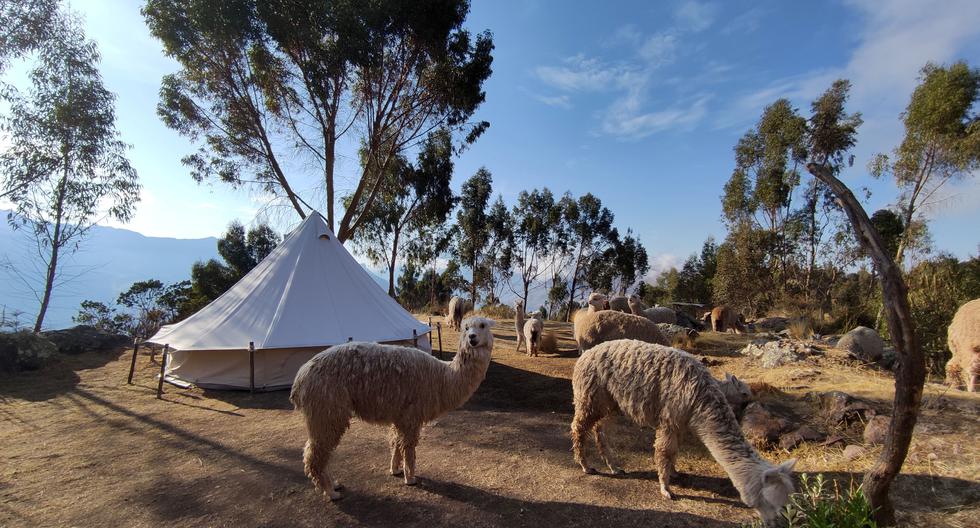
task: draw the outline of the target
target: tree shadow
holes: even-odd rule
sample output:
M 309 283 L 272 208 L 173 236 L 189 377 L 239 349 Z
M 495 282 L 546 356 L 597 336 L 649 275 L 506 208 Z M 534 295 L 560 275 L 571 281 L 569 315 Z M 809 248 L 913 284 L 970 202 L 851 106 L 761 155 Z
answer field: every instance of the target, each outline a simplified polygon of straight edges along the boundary
M 573 412 L 571 381 L 565 378 L 550 376 L 513 367 L 492 361 L 483 382 L 463 408 L 505 411 L 545 411 L 569 414 Z
M 81 380 L 78 371 L 100 368 L 117 359 L 123 354 L 131 351 L 123 348 L 87 352 L 76 355 L 56 354 L 49 364 L 37 370 L 12 373 L 0 373 L 0 397 L 9 397 L 35 402 L 45 401 L 74 390 Z

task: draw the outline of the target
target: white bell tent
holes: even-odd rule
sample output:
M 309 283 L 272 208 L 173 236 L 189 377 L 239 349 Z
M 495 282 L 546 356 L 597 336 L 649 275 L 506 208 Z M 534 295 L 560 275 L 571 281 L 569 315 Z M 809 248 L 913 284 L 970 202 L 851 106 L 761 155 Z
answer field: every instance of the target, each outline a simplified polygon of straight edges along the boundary
M 171 351 L 166 368 L 166 380 L 179 385 L 191 384 L 208 388 L 251 388 L 264 389 L 284 388 L 291 385 L 300 366 L 322 349 L 351 340 L 358 341 L 411 344 L 414 338 L 420 348 L 431 351 L 428 326 L 418 321 L 385 292 L 335 237 L 320 214 L 313 212 L 260 263 L 225 293 L 192 316 L 178 323 L 162 327 L 148 342 L 168 346 Z M 254 358 L 248 347 L 254 343 Z

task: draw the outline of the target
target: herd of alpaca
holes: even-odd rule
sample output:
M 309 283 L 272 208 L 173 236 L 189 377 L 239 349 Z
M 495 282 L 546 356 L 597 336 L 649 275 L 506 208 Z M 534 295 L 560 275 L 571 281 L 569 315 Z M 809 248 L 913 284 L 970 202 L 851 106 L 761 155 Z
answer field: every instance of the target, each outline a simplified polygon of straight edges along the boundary
M 745 503 L 756 509 L 765 522 L 773 521 L 793 490 L 791 477 L 794 460 L 775 467 L 763 459 L 746 441 L 734 416 L 753 398 L 748 385 L 729 374 L 721 381 L 715 380 L 696 357 L 670 347 L 645 308 L 634 299 L 616 299 L 614 304 L 604 295 L 596 293 L 589 296 L 588 307 L 574 316 L 574 332 L 581 356 L 575 365 L 572 383 L 575 412 L 571 427 L 574 459 L 586 473 L 595 473 L 583 457 L 583 441 L 592 432 L 599 452 L 612 472 L 623 472 L 614 462 L 603 433 L 605 419 L 621 413 L 639 424 L 655 427 L 657 435 L 655 457 L 662 496 L 669 499 L 677 447 L 685 431 L 690 431 L 702 441 L 731 478 Z M 407 486 L 416 483 L 416 450 L 422 425 L 464 404 L 480 385 L 488 369 L 493 346 L 492 320 L 480 317 L 461 318 L 471 308 L 462 299 L 454 298 L 447 315 L 450 326 L 460 329 L 458 352 L 448 363 L 414 348 L 372 343 L 350 343 L 334 346 L 316 355 L 298 370 L 289 399 L 304 416 L 308 437 L 304 450 L 304 470 L 316 489 L 332 500 L 341 498 L 341 486 L 328 469 L 329 460 L 353 418 L 390 427 L 391 475 L 402 475 Z M 543 320 L 538 312 L 527 318 L 523 303 L 516 302 L 515 325 L 518 352 L 523 343 L 529 355 L 536 356 L 543 333 Z M 622 300 L 633 313 L 612 309 L 613 304 L 622 309 Z

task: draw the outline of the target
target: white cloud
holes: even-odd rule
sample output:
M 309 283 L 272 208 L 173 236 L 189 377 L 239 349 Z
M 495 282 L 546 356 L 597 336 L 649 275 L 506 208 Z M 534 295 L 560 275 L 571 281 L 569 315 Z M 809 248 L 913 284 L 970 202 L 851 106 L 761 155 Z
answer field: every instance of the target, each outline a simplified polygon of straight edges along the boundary
M 570 92 L 597 91 L 608 90 L 622 84 L 623 78 L 629 75 L 628 69 L 621 66 L 605 64 L 597 58 L 590 58 L 581 53 L 564 59 L 562 66 L 540 66 L 535 69 L 536 76 L 545 83 L 557 89 Z
M 639 56 L 652 66 L 660 66 L 674 61 L 678 40 L 675 35 L 666 32 L 662 32 L 653 35 L 646 39 L 638 51 Z
M 653 285 L 659 276 L 673 268 L 676 268 L 681 265 L 681 259 L 677 255 L 670 253 L 656 254 L 649 258 L 650 269 L 643 278 L 644 281 Z
M 726 35 L 751 33 L 758 29 L 761 25 L 763 17 L 768 13 L 762 7 L 756 6 L 741 13 L 733 17 L 720 29 L 721 33 Z
M 702 31 L 711 26 L 715 19 L 718 9 L 716 5 L 712 3 L 705 3 L 689 0 L 679 5 L 674 12 L 674 19 L 680 28 L 696 32 Z
M 572 106 L 570 96 L 566 95 L 550 96 L 546 96 L 538 94 L 534 94 L 533 97 L 546 105 L 566 109 L 570 109 Z
M 711 99 L 711 95 L 703 94 L 688 103 L 650 112 L 643 112 L 636 97 L 628 96 L 618 101 L 604 115 L 600 129 L 602 133 L 623 139 L 634 140 L 641 139 L 655 133 L 673 129 L 690 129 L 701 121 L 706 116 L 708 103 Z

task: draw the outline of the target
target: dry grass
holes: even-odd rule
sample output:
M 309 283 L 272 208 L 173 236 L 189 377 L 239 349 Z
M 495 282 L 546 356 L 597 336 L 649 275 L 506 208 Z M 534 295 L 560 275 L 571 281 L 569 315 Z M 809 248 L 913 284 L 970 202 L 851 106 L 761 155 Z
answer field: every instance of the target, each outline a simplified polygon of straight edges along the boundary
M 325 504 L 302 474 L 301 448 L 305 437 L 301 418 L 291 409 L 285 392 L 255 394 L 167 388 L 163 400 L 154 399 L 156 364 L 140 356 L 135 386 L 125 384 L 129 355 L 90 353 L 68 358 L 42 372 L 0 379 L 0 445 L 4 445 L 4 462 L 0 467 L 0 526 L 158 526 L 163 525 L 246 526 L 559 526 L 731 526 L 754 519 L 717 464 L 695 440 L 684 441 L 678 461 L 680 501 L 663 501 L 656 492 L 651 431 L 619 420 L 610 428 L 610 443 L 629 473 L 623 477 L 583 475 L 571 459 L 568 431 L 572 411 L 570 377 L 577 356 L 570 324 L 548 321 L 544 327 L 557 339 L 557 351 L 534 358 L 514 352 L 513 320 L 498 324 L 492 364 L 484 382 L 468 404 L 425 428 L 418 453 L 420 485 L 408 488 L 387 475 L 387 430 L 355 421 L 338 449 L 334 469 L 349 491 L 340 503 Z M 914 526 L 976 526 L 980 513 L 980 396 L 927 385 L 922 412 L 907 463 L 893 490 L 901 521 Z M 818 428 L 844 436 L 846 442 L 860 442 L 860 425 L 839 429 L 824 423 L 808 394 L 839 389 L 871 400 L 888 410 L 894 385 L 890 373 L 868 369 L 830 352 L 802 364 L 764 370 L 736 353 L 754 336 L 705 332 L 697 339 L 697 354 L 711 356 L 710 369 L 717 378 L 726 370 L 751 383 L 762 401 L 782 405 Z M 762 454 L 771 461 L 799 457 L 798 471 L 819 472 L 846 482 L 871 466 L 880 448 L 871 448 L 855 461 L 842 460 L 842 447 L 806 444 L 787 453 L 776 449 Z M 458 336 L 443 325 L 443 349 L 455 350 Z
M 558 341 L 553 332 L 546 331 L 542 333 L 539 344 L 539 353 L 552 354 L 558 353 Z
M 799 318 L 790 322 L 787 327 L 790 337 L 802 340 L 811 338 L 814 332 L 810 319 L 806 318 Z

